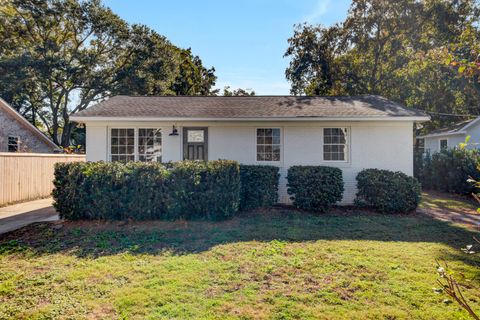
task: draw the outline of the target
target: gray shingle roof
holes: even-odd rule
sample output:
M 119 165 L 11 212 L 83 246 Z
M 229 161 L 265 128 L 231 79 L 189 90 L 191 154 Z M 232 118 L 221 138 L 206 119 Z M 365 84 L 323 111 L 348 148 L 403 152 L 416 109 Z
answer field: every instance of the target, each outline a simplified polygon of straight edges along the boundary
M 360 96 L 329 97 L 323 96 L 308 97 L 302 96 L 241 96 L 235 97 L 213 96 L 116 96 L 95 105 L 74 115 L 72 119 L 81 120 L 88 117 L 129 118 L 190 118 L 213 119 L 217 118 L 226 119 L 263 118 L 267 119 L 276 118 L 294 118 L 305 117 L 334 118 L 343 117 L 347 118 L 392 117 L 427 117 L 420 111 L 408 108 L 379 96 L 364 95 Z
M 434 130 L 430 132 L 429 131 L 429 135 L 438 134 L 444 134 L 442 133 L 448 134 L 452 134 L 463 131 L 465 127 L 478 118 L 474 118 L 476 119 L 472 119 L 464 121 L 463 121 L 453 124 L 448 127 L 446 127 Z

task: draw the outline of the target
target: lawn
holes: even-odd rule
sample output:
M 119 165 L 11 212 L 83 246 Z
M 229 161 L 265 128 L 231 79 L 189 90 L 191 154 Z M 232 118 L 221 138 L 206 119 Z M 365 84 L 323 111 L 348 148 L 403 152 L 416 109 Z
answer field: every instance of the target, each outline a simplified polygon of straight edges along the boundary
M 466 293 L 476 310 L 480 310 L 480 288 L 479 259 L 465 255 L 458 249 L 472 242 L 473 233 L 469 230 L 421 215 L 380 215 L 339 210 L 325 215 L 313 215 L 288 209 L 252 212 L 224 222 L 131 222 L 127 223 L 73 222 L 58 224 L 37 224 L 0 237 L 0 318 L 44 318 L 212 319 L 468 319 L 468 315 L 455 304 L 445 300 L 447 296 L 433 292 L 436 287 L 435 260 L 448 262 L 449 267 L 467 284 Z

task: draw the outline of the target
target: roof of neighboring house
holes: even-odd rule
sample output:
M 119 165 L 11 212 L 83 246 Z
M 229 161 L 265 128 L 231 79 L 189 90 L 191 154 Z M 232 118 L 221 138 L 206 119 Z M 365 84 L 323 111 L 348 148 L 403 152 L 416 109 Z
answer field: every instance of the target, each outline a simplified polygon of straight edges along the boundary
M 11 116 L 21 124 L 25 129 L 30 131 L 45 143 L 54 149 L 59 149 L 59 147 L 44 134 L 37 128 L 33 125 L 20 114 L 4 100 L 0 98 L 0 109 L 3 110 Z
M 423 112 L 405 107 L 380 96 L 368 95 L 361 96 L 338 97 L 316 96 L 311 97 L 303 96 L 174 96 L 116 96 L 95 105 L 72 116 L 71 119 L 75 121 L 136 119 L 141 120 L 173 120 L 177 119 L 194 120 L 205 120 L 280 119 L 291 119 L 302 120 L 311 118 L 372 119 L 398 118 L 413 117 L 420 121 L 430 120 Z
M 466 130 L 480 121 L 480 117 L 460 122 L 451 125 L 448 127 L 442 128 L 435 130 L 434 130 L 427 134 L 419 137 L 420 138 L 430 137 L 441 136 L 453 135 L 466 134 Z

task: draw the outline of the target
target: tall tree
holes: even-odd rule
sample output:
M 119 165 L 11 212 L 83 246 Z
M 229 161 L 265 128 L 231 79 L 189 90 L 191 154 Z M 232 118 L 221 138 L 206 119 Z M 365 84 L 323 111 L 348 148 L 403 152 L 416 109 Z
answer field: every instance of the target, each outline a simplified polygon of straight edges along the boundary
M 290 81 L 292 94 L 328 95 L 378 94 L 413 107 L 429 111 L 434 115 L 444 113 L 480 114 L 480 94 L 476 93 L 472 83 L 437 59 L 433 53 L 437 50 L 458 42 L 464 32 L 469 28 L 474 29 L 478 40 L 478 3 L 473 0 L 458 0 L 454 1 L 432 0 L 419 1 L 413 0 L 388 1 L 382 0 L 353 0 L 346 21 L 330 27 L 303 25 L 296 26 L 293 36 L 288 40 L 289 44 L 285 56 L 291 58 L 290 64 L 286 71 L 286 78 Z M 435 116 L 433 126 L 442 125 L 458 118 Z
M 86 108 L 96 102 L 114 94 L 159 95 L 186 94 L 178 89 L 186 80 L 194 88 L 193 93 L 208 94 L 215 81 L 214 69 L 203 69 L 200 59 L 191 55 L 182 55 L 182 50 L 176 47 L 165 38 L 145 26 L 137 25 L 130 26 L 97 0 L 4 0 L 5 4 L 0 7 L 0 42 L 2 46 L 0 50 L 0 94 L 15 107 L 30 118 L 36 124 L 41 123 L 56 144 L 67 147 L 75 124 L 70 122 L 70 115 Z M 189 58 L 196 68 L 202 70 L 204 77 L 184 77 L 185 68 Z

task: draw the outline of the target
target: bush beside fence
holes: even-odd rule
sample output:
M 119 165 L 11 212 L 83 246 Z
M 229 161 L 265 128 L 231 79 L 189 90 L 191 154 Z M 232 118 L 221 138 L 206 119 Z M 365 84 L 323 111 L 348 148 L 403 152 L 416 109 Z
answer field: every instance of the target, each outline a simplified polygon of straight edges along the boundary
M 342 199 L 344 188 L 342 173 L 341 169 L 332 167 L 318 166 L 293 166 L 289 168 L 287 176 L 288 184 L 288 193 L 293 201 L 293 205 L 301 209 L 323 212 L 327 211 L 330 207 Z
M 62 218 L 73 220 L 86 219 L 97 219 L 124 220 L 130 218 L 139 220 L 156 219 L 184 219 L 203 218 L 211 220 L 217 220 L 226 218 L 238 211 L 240 189 L 239 164 L 233 161 L 219 160 L 218 161 L 200 162 L 186 161 L 164 165 L 155 163 L 147 163 L 131 162 L 126 164 L 118 163 L 83 163 L 57 164 L 55 171 L 55 188 L 52 194 L 55 200 L 55 207 L 59 212 Z

